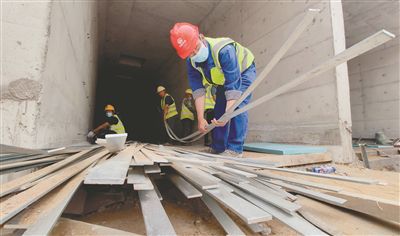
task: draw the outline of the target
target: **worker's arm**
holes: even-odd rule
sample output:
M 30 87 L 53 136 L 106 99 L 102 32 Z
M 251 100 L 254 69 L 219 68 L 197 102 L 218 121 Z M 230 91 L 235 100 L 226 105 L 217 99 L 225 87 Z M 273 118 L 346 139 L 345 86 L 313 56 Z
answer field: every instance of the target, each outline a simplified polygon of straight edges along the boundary
M 96 134 L 98 134 L 101 130 L 105 129 L 108 129 L 110 126 L 111 125 L 107 122 L 104 122 L 104 123 L 100 125 L 92 131 Z
M 240 70 L 236 53 L 234 46 L 230 44 L 226 46 L 221 49 L 219 54 L 219 58 L 221 65 L 222 70 L 224 74 L 225 80 L 224 86 L 225 90 L 225 96 L 227 101 L 226 106 L 226 111 L 239 99 L 242 94 L 241 88 L 242 84 L 242 80 Z M 217 126 L 225 126 L 227 122 L 219 122 L 215 119 L 211 122 Z
M 201 96 L 196 98 L 195 101 L 195 105 L 197 113 L 198 125 L 198 130 L 203 133 L 206 132 L 206 127 L 208 124 L 205 118 L 204 117 L 204 111 L 205 95 L 203 95 Z
M 168 114 L 169 105 L 166 104 L 164 107 L 163 112 L 163 119 L 166 120 L 167 112 Z
M 190 59 L 187 59 L 186 63 L 187 63 L 188 76 L 189 84 L 193 92 L 193 97 L 195 100 L 195 105 L 197 113 L 198 123 L 198 130 L 201 132 L 205 132 L 206 130 L 205 128 L 208 124 L 204 117 L 204 110 L 205 94 L 206 92 L 202 82 L 202 76 L 199 71 L 196 70 L 191 64 Z

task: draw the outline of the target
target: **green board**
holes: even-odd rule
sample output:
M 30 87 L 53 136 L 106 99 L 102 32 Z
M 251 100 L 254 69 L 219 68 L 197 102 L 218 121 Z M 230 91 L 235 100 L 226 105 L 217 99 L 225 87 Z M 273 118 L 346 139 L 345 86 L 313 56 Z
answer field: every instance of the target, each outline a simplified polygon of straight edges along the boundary
M 247 143 L 245 144 L 244 145 L 244 150 L 248 151 L 252 151 L 272 154 L 283 155 L 309 154 L 312 153 L 324 153 L 328 150 L 326 148 L 318 146 L 314 146 L 294 145 L 285 144 L 273 143 Z

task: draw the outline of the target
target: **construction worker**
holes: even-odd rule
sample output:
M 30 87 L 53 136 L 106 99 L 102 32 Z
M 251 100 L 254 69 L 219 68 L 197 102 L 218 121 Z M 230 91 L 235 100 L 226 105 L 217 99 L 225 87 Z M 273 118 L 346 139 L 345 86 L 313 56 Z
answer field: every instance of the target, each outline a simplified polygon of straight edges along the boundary
M 194 115 L 195 111 L 194 102 L 192 96 L 192 90 L 190 89 L 186 89 L 185 91 L 185 95 L 182 102 L 181 112 L 180 117 L 182 125 L 182 136 L 185 137 L 191 134 L 193 131 Z
M 122 122 L 119 117 L 115 113 L 115 109 L 113 105 L 107 104 L 104 109 L 106 118 L 104 123 L 100 125 L 96 128 L 89 132 L 87 136 L 88 140 L 91 144 L 95 142 L 97 138 L 105 138 L 105 135 L 110 134 L 120 134 L 125 133 L 125 128 Z
M 166 88 L 162 86 L 158 86 L 157 89 L 157 93 L 161 98 L 161 107 L 163 118 L 164 122 L 165 121 L 175 134 L 179 136 L 179 132 L 180 130 L 178 113 L 176 107 L 175 101 L 174 101 L 173 97 L 166 92 Z M 173 142 L 171 139 L 169 141 Z
M 207 123 L 211 123 L 211 122 L 214 117 L 214 111 L 216 96 L 216 87 L 211 84 L 207 82 L 204 84 L 205 90 L 205 98 L 204 111 L 205 109 L 204 116 L 205 120 L 206 118 Z M 204 136 L 204 144 L 205 146 L 209 146 L 211 145 L 210 140 L 210 133 L 209 133 Z
M 215 116 L 212 122 L 216 127 L 212 134 L 213 138 L 210 152 L 215 153 L 222 153 L 229 156 L 241 157 L 243 150 L 243 144 L 247 134 L 248 117 L 248 113 L 243 113 L 231 119 L 229 123 L 221 122 L 217 120 L 237 101 L 242 94 L 252 83 L 256 77 L 256 68 L 254 62 L 254 57 L 251 51 L 229 38 L 209 38 L 199 33 L 198 27 L 189 23 L 176 23 L 170 32 L 170 40 L 177 53 L 182 59 L 186 59 L 189 83 L 193 91 L 193 96 L 198 118 L 198 128 L 200 132 L 206 132 L 207 122 L 203 117 L 204 111 L 205 89 L 202 81 L 206 81 L 211 84 L 217 86 L 216 98 L 216 102 L 214 110 Z M 249 103 L 251 96 L 250 94 L 239 106 L 239 108 Z

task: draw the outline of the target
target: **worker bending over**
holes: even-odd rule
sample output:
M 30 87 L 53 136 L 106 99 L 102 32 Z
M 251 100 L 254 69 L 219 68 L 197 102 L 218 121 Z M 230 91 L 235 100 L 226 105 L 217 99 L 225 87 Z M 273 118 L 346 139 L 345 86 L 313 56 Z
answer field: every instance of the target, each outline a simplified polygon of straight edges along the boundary
M 177 136 L 179 134 L 180 129 L 178 113 L 176 107 L 175 101 L 174 101 L 173 97 L 166 92 L 166 88 L 162 86 L 158 86 L 157 89 L 157 93 L 161 98 L 161 107 L 163 118 L 163 119 Z M 173 143 L 175 142 L 171 139 L 169 140 Z
M 199 34 L 198 27 L 188 23 L 176 23 L 170 32 L 170 40 L 177 53 L 182 59 L 186 59 L 189 83 L 193 91 L 198 120 L 198 129 L 202 132 L 206 132 L 207 121 L 203 118 L 204 111 L 205 89 L 202 81 L 206 81 L 211 84 L 217 86 L 216 98 L 216 102 L 214 110 L 215 117 L 211 122 L 217 126 L 212 134 L 213 138 L 210 152 L 237 157 L 242 157 L 243 144 L 247 134 L 248 117 L 248 113 L 243 113 L 231 119 L 229 124 L 217 121 L 223 114 L 228 109 L 233 105 L 256 78 L 256 70 L 253 54 L 246 48 L 229 38 L 209 38 Z M 239 106 L 239 108 L 249 103 L 251 96 L 250 94 Z
M 207 83 L 203 84 L 205 88 L 205 98 L 204 111 L 205 109 L 204 115 L 205 120 L 206 118 L 207 123 L 211 123 L 211 122 L 214 117 L 214 111 L 216 96 L 216 87 L 206 82 Z M 211 131 L 211 134 L 209 133 L 204 136 L 204 144 L 205 146 L 209 146 L 211 145 L 210 136 L 211 135 L 213 131 Z
M 91 143 L 95 143 L 96 139 L 99 138 L 105 138 L 105 135 L 110 134 L 121 134 L 125 133 L 125 129 L 123 124 L 119 117 L 115 114 L 115 110 L 114 106 L 110 105 L 106 105 L 104 110 L 105 112 L 105 122 L 96 128 L 89 132 L 87 136 L 89 142 Z
M 186 89 L 184 98 L 183 99 L 182 104 L 180 117 L 182 125 L 182 136 L 185 137 L 189 135 L 193 132 L 194 116 L 195 111 L 194 102 L 192 96 L 192 90 L 190 89 Z

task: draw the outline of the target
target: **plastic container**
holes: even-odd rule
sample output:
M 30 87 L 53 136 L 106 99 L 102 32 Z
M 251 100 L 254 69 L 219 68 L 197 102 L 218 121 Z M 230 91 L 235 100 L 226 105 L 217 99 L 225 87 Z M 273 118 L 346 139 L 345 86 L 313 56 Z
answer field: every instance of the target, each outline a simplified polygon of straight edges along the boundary
M 127 138 L 127 133 L 122 133 L 124 134 L 109 134 L 105 135 L 106 142 L 104 146 L 111 152 L 117 152 L 121 150 L 125 147 L 125 143 Z

